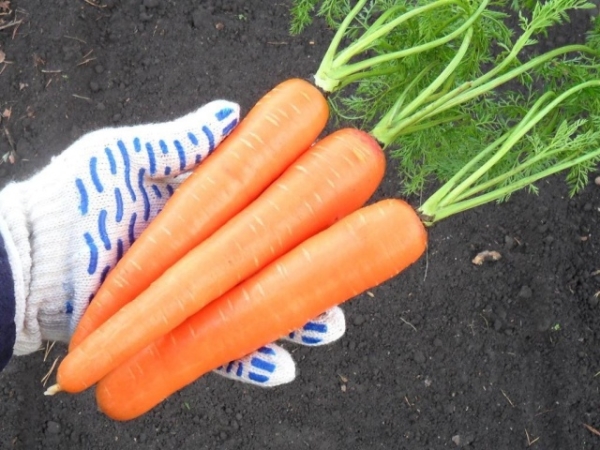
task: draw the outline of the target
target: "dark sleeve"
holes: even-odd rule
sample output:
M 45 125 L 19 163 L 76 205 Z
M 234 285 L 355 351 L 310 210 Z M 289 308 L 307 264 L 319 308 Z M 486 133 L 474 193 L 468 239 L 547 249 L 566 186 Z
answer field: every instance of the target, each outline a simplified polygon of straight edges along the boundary
M 15 317 L 15 301 L 14 280 L 5 246 L 4 239 L 0 233 L 0 370 L 4 369 L 12 356 L 16 336 Z

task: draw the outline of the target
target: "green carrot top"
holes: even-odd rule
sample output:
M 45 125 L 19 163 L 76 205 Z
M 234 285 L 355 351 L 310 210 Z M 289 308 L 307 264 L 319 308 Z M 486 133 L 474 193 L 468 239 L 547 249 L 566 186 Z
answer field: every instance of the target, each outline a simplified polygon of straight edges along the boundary
M 299 32 L 311 19 L 311 13 L 323 16 L 336 33 L 315 75 L 315 83 L 326 91 L 331 91 L 330 103 L 338 120 L 347 120 L 371 130 L 371 134 L 387 148 L 402 177 L 402 192 L 407 195 L 421 192 L 427 183 L 436 181 L 444 185 L 419 208 L 423 218 L 430 223 L 486 202 L 506 199 L 514 191 L 527 186 L 535 192 L 535 180 L 568 169 L 567 181 L 573 195 L 586 184 L 589 173 L 598 161 L 600 97 L 598 66 L 600 62 L 600 19 L 596 19 L 585 42 L 574 43 L 539 53 L 536 44 L 557 25 L 569 20 L 570 12 L 596 7 L 585 0 L 549 0 L 543 3 L 496 0 L 419 0 L 410 3 L 397 0 L 359 0 L 353 5 L 347 1 L 297 0 L 293 12 L 293 31 Z M 511 8 L 521 8 L 518 13 L 508 14 Z M 518 19 L 516 25 L 508 26 L 511 18 Z

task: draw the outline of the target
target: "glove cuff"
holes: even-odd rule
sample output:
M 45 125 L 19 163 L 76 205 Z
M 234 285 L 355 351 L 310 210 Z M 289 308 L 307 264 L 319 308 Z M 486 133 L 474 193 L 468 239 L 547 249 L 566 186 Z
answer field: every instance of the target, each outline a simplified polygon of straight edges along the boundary
M 0 268 L 2 279 L 0 280 L 2 303 L 0 307 L 0 314 L 3 325 L 11 329 L 14 335 L 10 352 L 16 354 L 26 354 L 38 349 L 40 340 L 33 339 L 32 342 L 24 342 L 24 346 L 19 344 L 26 327 L 27 316 L 34 313 L 26 310 L 26 301 L 29 291 L 31 267 L 31 248 L 29 240 L 29 229 L 22 205 L 23 198 L 20 194 L 19 185 L 13 183 L 5 187 L 0 193 L 0 235 L 2 242 L 0 253 Z M 2 343 L 0 352 L 5 350 L 7 343 Z M 11 320 L 13 325 L 5 325 Z M 5 290 L 5 286 L 11 287 Z
M 0 323 L 0 371 L 6 366 L 12 355 L 16 336 L 16 328 L 14 319 L 15 315 L 15 296 L 14 281 L 5 242 L 3 237 L 5 233 L 5 225 L 0 219 Z
M 22 258 L 18 247 L 28 247 L 27 233 L 23 218 L 21 246 L 14 241 L 15 234 L 4 217 L 7 205 L 5 201 L 0 201 L 0 333 L 0 370 L 4 368 L 13 354 L 17 331 L 17 323 L 23 323 L 25 304 L 25 277 Z M 18 217 L 20 208 L 12 208 L 13 216 Z M 2 195 L 2 200 L 6 199 L 6 195 Z M 25 261 L 31 261 L 26 256 Z

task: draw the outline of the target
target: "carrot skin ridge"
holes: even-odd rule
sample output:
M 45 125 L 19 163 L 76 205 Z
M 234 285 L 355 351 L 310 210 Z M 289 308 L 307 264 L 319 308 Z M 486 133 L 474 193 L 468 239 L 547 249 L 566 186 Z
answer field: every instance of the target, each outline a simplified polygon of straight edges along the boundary
M 134 300 L 126 305 L 70 352 L 59 366 L 57 381 L 62 389 L 69 392 L 79 392 L 93 385 L 109 372 L 155 340 L 166 334 L 200 309 L 302 242 L 363 205 L 373 194 L 383 178 L 385 171 L 385 156 L 380 146 L 367 133 L 353 129 L 342 129 L 331 134 L 312 147 L 292 164 L 261 196 L 171 267 L 147 289 Z
M 411 206 L 401 200 L 389 199 L 365 207 L 351 214 L 320 233 L 308 239 L 218 299 L 208 305 L 171 332 L 153 343 L 102 379 L 96 389 L 97 404 L 106 415 L 116 420 L 131 420 L 147 412 L 170 395 L 223 364 L 242 357 L 290 332 L 335 305 L 342 303 L 398 274 L 420 258 L 427 246 L 427 234 L 421 220 Z
M 202 164 L 198 166 L 168 201 L 163 210 L 152 222 L 109 274 L 81 319 L 71 339 L 69 349 L 75 348 L 94 330 L 128 302 L 134 299 L 168 268 L 256 198 L 299 156 L 310 147 L 323 130 L 329 117 L 328 105 L 321 92 L 306 80 L 290 79 L 280 84 L 260 99 L 233 131 Z

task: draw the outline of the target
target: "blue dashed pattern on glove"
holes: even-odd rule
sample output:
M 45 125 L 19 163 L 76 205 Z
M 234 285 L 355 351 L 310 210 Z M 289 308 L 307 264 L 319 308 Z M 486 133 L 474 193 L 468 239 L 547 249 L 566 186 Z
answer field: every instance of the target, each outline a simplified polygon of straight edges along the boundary
M 300 344 L 310 346 L 319 346 L 328 344 L 340 338 L 345 333 L 345 318 L 342 310 L 338 307 L 334 307 L 307 323 L 300 329 L 292 332 L 283 339 Z
M 273 343 L 261 348 L 247 356 L 239 360 L 231 362 L 217 369 L 216 373 L 225 377 L 264 387 L 273 387 L 293 381 L 296 374 L 295 364 L 290 354 L 277 344 Z M 345 316 L 340 307 L 334 307 L 310 321 L 301 328 L 292 332 L 287 336 L 282 337 L 282 340 L 306 346 L 320 346 L 330 344 L 342 337 L 345 331 Z
M 99 268 L 100 253 L 116 250 L 116 260 L 120 259 L 125 249 L 131 245 L 137 236 L 138 220 L 147 225 L 151 215 L 156 215 L 156 205 L 161 204 L 173 194 L 174 186 L 163 179 L 191 169 L 214 151 L 217 142 L 230 132 L 237 123 L 238 111 L 226 106 L 214 113 L 217 123 L 222 125 L 218 130 L 218 141 L 211 127 L 204 125 L 199 128 L 199 132 L 188 131 L 181 139 L 150 141 L 143 142 L 141 138 L 136 135 L 128 144 L 119 138 L 114 147 L 108 146 L 104 148 L 104 155 L 90 157 L 88 173 L 83 177 L 77 177 L 74 181 L 80 196 L 79 209 L 82 215 L 97 214 L 97 229 L 84 232 L 84 238 L 90 254 L 87 270 L 89 276 L 101 271 L 100 279 L 102 282 L 113 265 L 107 264 Z M 90 202 L 100 194 L 113 197 L 111 205 L 95 206 L 94 211 L 90 214 Z M 124 224 L 127 228 L 127 234 L 110 237 L 109 230 L 118 224 Z M 138 163 L 140 158 L 148 158 L 143 164 Z M 130 206 L 136 203 L 140 206 L 136 208 Z
M 24 262 L 23 279 L 17 280 L 23 287 L 23 295 L 17 296 L 15 317 L 16 331 L 15 354 L 29 353 L 39 348 L 43 339 L 67 341 L 91 299 L 108 272 L 161 209 L 190 170 L 212 153 L 225 136 L 233 130 L 239 119 L 239 108 L 237 104 L 225 101 L 214 101 L 190 114 L 171 122 L 99 130 L 85 135 L 53 160 L 41 171 L 26 181 L 10 184 L 0 192 L 0 216 L 7 224 L 12 236 L 19 236 L 17 247 Z
M 252 384 L 268 387 L 275 386 L 290 382 L 295 378 L 295 365 L 290 354 L 286 350 L 275 344 L 270 344 L 260 348 L 260 349 L 245 357 L 222 366 L 215 370 L 216 373 L 230 379 L 241 381 Z

